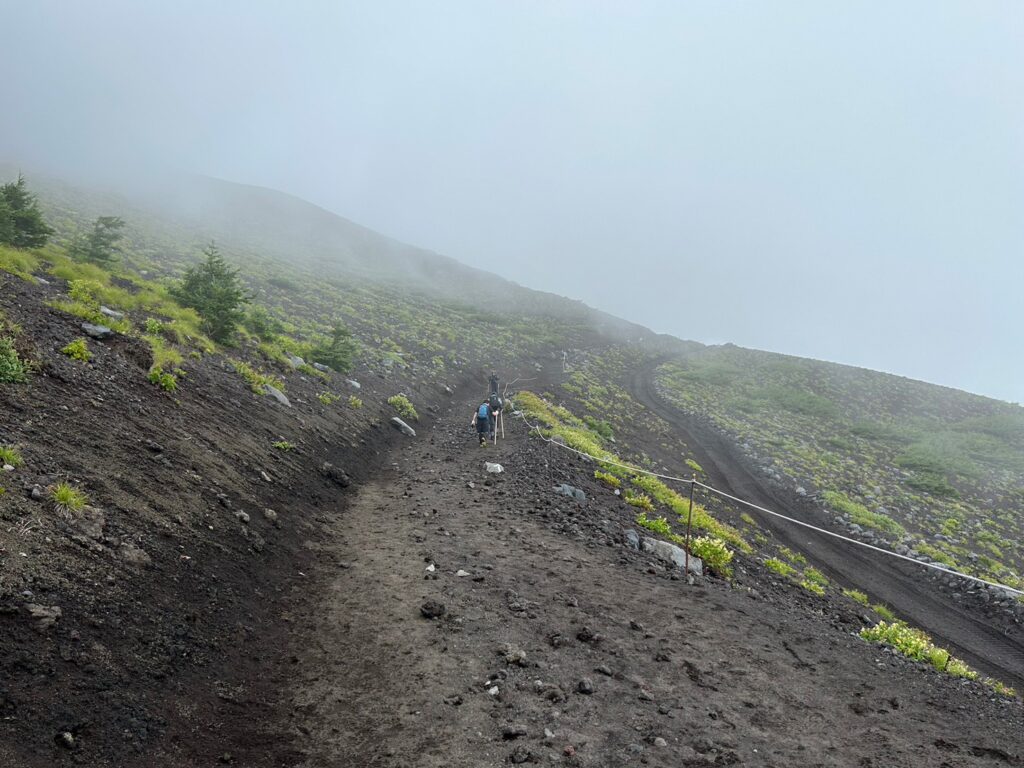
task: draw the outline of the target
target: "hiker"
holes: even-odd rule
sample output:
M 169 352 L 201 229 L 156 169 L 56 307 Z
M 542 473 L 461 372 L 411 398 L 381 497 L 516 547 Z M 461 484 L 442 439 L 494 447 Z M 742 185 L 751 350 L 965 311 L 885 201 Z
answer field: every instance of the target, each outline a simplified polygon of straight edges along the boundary
M 490 388 L 489 393 L 493 396 L 498 394 L 499 388 L 499 383 L 498 379 L 497 374 L 492 372 L 490 379 Z
M 484 446 L 493 429 L 493 416 L 489 402 L 485 401 L 475 410 L 470 426 L 475 426 L 477 431 L 481 447 Z
M 501 398 L 496 392 L 492 392 L 489 398 L 488 403 L 491 413 L 491 424 L 490 437 L 493 439 L 499 417 L 500 418 L 503 406 L 503 402 Z

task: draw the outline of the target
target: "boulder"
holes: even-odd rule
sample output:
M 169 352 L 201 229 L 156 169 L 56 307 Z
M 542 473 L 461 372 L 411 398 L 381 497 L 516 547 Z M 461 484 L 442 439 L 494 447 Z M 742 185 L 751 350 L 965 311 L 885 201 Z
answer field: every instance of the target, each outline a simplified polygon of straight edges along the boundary
M 56 606 L 46 606 L 35 604 L 26 604 L 25 609 L 35 621 L 34 628 L 37 632 L 43 633 L 53 628 L 62 615 L 62 611 L 60 607 Z
M 81 326 L 82 330 L 90 337 L 101 340 L 112 338 L 116 333 L 108 327 L 101 325 L 97 325 L 89 323 L 82 323 Z
M 336 484 L 341 487 L 348 487 L 351 483 L 349 476 L 340 468 L 335 466 L 329 462 L 324 462 L 321 468 L 321 473 L 327 478 Z
M 265 395 L 269 395 L 284 406 L 290 407 L 291 405 L 289 400 L 283 392 L 269 384 L 264 384 L 263 390 Z
M 304 359 L 298 356 L 294 355 L 288 355 L 288 361 L 292 368 L 296 369 L 306 364 Z
M 642 549 L 663 561 L 674 565 L 681 569 L 685 568 L 686 562 L 686 552 L 682 548 L 667 542 L 644 536 L 642 542 Z M 703 564 L 701 559 L 691 554 L 689 558 L 689 572 L 697 576 L 703 576 Z
M 640 550 L 640 538 L 637 532 L 633 529 L 627 529 L 624 533 L 626 544 L 629 548 L 636 550 Z
M 311 365 L 317 370 L 324 373 L 331 373 L 333 369 L 321 363 L 315 362 Z
M 361 390 L 361 384 L 357 381 L 350 379 L 346 379 L 346 384 L 351 388 L 355 390 Z
M 99 311 L 103 316 L 109 317 L 116 320 L 120 320 L 124 318 L 124 312 L 117 311 L 101 305 Z
M 392 417 L 390 421 L 391 425 L 406 435 L 412 437 L 416 437 L 416 431 L 401 419 L 397 417 Z
M 586 495 L 584 491 L 567 484 L 562 484 L 553 488 L 556 493 L 572 498 L 581 503 L 586 502 Z

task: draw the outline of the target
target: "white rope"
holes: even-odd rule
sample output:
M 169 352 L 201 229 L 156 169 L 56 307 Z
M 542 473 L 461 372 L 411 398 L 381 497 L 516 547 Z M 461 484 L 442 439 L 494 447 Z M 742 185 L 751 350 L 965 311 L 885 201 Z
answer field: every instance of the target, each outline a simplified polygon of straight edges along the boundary
M 975 582 L 1002 589 L 1008 592 L 1024 596 L 1024 590 L 1018 589 L 957 571 L 934 563 L 926 562 L 857 540 L 768 509 L 700 482 L 693 478 L 687 479 L 661 474 L 636 467 L 597 457 L 559 442 L 544 435 L 540 427 L 529 422 L 521 411 L 514 411 L 523 421 L 545 441 L 569 451 L 601 463 L 619 467 L 658 478 L 699 486 L 718 495 L 770 515 L 834 538 L 912 563 L 916 565 L 935 570 Z

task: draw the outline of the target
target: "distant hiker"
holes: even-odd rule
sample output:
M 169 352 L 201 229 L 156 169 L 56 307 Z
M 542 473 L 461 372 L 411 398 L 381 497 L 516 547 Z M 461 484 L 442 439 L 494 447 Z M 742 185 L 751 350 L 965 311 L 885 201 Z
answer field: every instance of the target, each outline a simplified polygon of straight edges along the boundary
M 489 436 L 493 430 L 493 416 L 489 402 L 485 401 L 475 410 L 471 423 L 471 427 L 475 425 L 481 446 L 485 444 Z
M 492 373 L 490 377 L 490 387 L 489 392 L 491 396 L 497 395 L 499 390 L 499 381 L 496 373 Z

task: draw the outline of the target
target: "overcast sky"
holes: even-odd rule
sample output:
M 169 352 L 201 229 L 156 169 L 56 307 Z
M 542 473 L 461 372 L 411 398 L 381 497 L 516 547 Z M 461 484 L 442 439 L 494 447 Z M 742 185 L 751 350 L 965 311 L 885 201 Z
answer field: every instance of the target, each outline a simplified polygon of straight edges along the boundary
M 742 345 L 870 367 L 1024 402 L 1024 3 L 1018 2 L 627 2 L 180 2 L 61 2 L 0 0 L 0 159 L 54 170 L 153 163 L 289 191 L 387 234 L 685 338 Z

